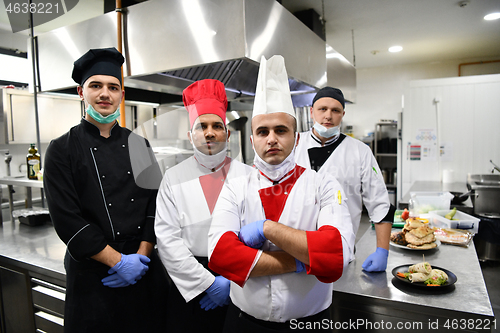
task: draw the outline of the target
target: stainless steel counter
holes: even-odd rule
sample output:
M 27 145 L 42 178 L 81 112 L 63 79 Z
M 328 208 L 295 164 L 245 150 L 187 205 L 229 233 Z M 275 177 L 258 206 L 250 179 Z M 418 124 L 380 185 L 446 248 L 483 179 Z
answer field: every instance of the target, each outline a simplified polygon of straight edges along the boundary
M 66 250 L 66 245 L 58 238 L 52 225 L 48 224 L 36 226 L 30 226 L 16 222 L 4 222 L 3 228 L 0 228 L 0 312 L 2 316 L 0 320 L 0 331 L 5 333 L 32 332 L 63 333 L 64 304 L 66 281 L 64 266 L 64 257 Z
M 18 222 L 3 222 L 3 228 L 0 228 L 0 263 L 4 263 L 56 278 L 65 281 L 64 257 L 66 250 L 66 245 L 60 240 L 51 224 L 46 224 L 38 226 L 30 226 L 22 224 Z
M 35 180 L 28 179 L 27 177 L 2 177 L 4 178 L 0 178 L 0 184 L 16 186 L 22 186 L 31 188 L 32 187 L 39 188 L 43 188 L 43 181 Z
M 495 318 L 493 312 L 473 243 L 467 248 L 441 244 L 438 248 L 426 251 L 401 249 L 391 246 L 389 253 L 387 272 L 375 273 L 364 272 L 361 266 L 365 258 L 374 251 L 376 236 L 374 229 L 369 228 L 356 245 L 356 259 L 350 263 L 341 278 L 333 284 L 334 290 L 334 309 L 336 313 L 335 320 L 345 321 L 347 316 L 357 317 L 351 311 L 369 312 L 374 315 L 367 316 L 373 320 L 385 319 L 417 321 L 421 320 L 427 323 L 430 314 L 443 325 L 447 319 L 474 318 L 479 320 Z M 392 269 L 400 265 L 411 264 L 422 262 L 424 253 L 426 261 L 433 265 L 448 269 L 457 276 L 457 283 L 453 286 L 436 289 L 425 289 L 412 286 L 398 280 L 391 274 Z M 336 306 L 344 309 L 335 309 Z
M 374 251 L 375 243 L 375 231 L 369 228 L 356 245 L 356 260 L 351 262 L 340 279 L 333 284 L 334 294 L 332 310 L 334 323 L 345 323 L 350 320 L 359 323 L 361 319 L 377 324 L 382 321 L 393 324 L 393 330 L 397 322 L 423 323 L 424 332 L 427 326 L 438 321 L 441 329 L 447 320 L 474 320 L 478 323 L 486 325 L 485 320 L 493 320 L 494 316 L 473 243 L 467 248 L 441 244 L 437 249 L 425 251 L 408 250 L 390 247 L 388 266 L 386 272 L 378 273 L 368 273 L 363 271 L 361 266 L 365 258 Z M 57 280 L 59 285 L 64 286 L 65 272 L 63 263 L 66 247 L 56 234 L 51 223 L 40 226 L 29 226 L 14 222 L 5 222 L 4 227 L 0 229 L 0 265 L 15 267 L 32 272 L 31 276 L 41 275 Z M 433 265 L 445 268 L 455 273 L 458 279 L 453 287 L 427 290 L 410 286 L 395 279 L 391 274 L 393 268 L 400 265 L 422 262 L 422 254 L 426 254 L 424 259 Z M 365 327 L 357 327 L 365 332 L 381 332 L 380 328 L 372 330 Z M 433 333 L 437 330 L 427 330 Z M 447 330 L 456 332 L 461 330 Z M 477 330 L 483 332 L 490 330 Z

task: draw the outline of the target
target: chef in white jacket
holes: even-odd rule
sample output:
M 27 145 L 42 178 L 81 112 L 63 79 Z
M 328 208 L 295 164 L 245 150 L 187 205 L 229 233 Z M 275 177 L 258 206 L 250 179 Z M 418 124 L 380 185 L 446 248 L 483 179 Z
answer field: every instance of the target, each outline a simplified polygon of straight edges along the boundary
M 296 123 L 283 56 L 274 56 L 267 60 L 262 56 L 257 84 L 252 121 L 252 142 L 255 152 L 254 164 L 256 168 L 247 177 L 230 179 L 221 193 L 213 214 L 212 225 L 209 234 L 209 267 L 232 281 L 230 294 L 231 302 L 227 314 L 224 332 L 293 332 L 307 324 L 329 323 L 329 309 L 332 299 L 332 282 L 337 280 L 352 257 L 355 238 L 343 190 L 338 182 L 330 175 L 320 173 L 295 165 L 294 152 L 297 142 Z
M 183 91 L 183 102 L 189 114 L 191 130 L 188 135 L 194 150 L 194 155 L 167 171 L 160 186 L 157 198 L 155 226 L 159 255 L 172 281 L 168 301 L 168 310 L 165 314 L 168 318 L 168 330 L 174 332 L 221 332 L 229 299 L 229 281 L 208 269 L 207 236 L 212 218 L 212 213 L 220 192 L 226 181 L 234 177 L 243 176 L 253 169 L 226 156 L 227 142 L 231 133 L 226 126 L 227 99 L 224 86 L 219 80 L 201 80 L 192 84 Z
M 360 141 L 339 132 L 340 126 L 344 114 L 345 101 L 342 91 L 336 88 L 326 87 L 319 90 L 314 98 L 310 111 L 314 124 L 310 131 L 301 133 L 295 156 L 298 165 L 315 170 L 320 174 L 330 174 L 339 180 L 347 195 L 349 209 L 355 234 L 359 227 L 363 204 L 364 204 L 369 214 L 370 220 L 374 222 L 377 240 L 376 249 L 364 262 L 362 266 L 364 270 L 371 272 L 386 271 L 391 229 L 394 218 L 395 207 L 390 204 L 388 193 L 379 167 L 369 147 Z

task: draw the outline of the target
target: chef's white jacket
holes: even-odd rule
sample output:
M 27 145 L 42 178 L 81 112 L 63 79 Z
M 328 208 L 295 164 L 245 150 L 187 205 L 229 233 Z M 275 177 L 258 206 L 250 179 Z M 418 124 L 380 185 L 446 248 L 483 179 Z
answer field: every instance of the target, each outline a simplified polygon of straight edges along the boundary
M 344 140 L 337 147 L 319 170 L 318 174 L 330 174 L 339 181 L 347 196 L 349 209 L 355 234 L 356 234 L 359 227 L 362 211 L 362 205 L 364 204 L 368 212 L 371 221 L 376 223 L 381 221 L 388 213 L 390 206 L 389 196 L 378 164 L 370 148 L 364 143 L 347 135 Z M 297 164 L 307 168 L 311 168 L 308 152 L 308 148 L 321 147 L 321 143 L 314 138 L 311 130 L 308 132 L 300 133 L 299 143 L 295 152 L 295 159 Z
M 214 173 L 199 164 L 193 156 L 168 170 L 165 174 L 158 192 L 155 222 L 155 231 L 157 238 L 158 251 L 161 259 L 170 276 L 184 299 L 188 302 L 207 289 L 215 280 L 213 274 L 202 266 L 194 256 L 207 257 L 207 237 L 212 218 L 212 212 L 223 184 L 232 178 L 242 177 L 250 172 L 252 168 L 237 161 L 226 158 L 224 167 L 220 168 Z
M 232 281 L 230 295 L 232 302 L 244 312 L 258 319 L 275 322 L 283 322 L 316 314 L 328 307 L 332 300 L 332 282 L 339 278 L 352 257 L 355 238 L 344 194 L 340 184 L 332 177 L 326 174 L 318 174 L 312 170 L 296 166 L 295 171 L 301 169 L 303 173 L 297 178 L 297 172 L 288 178 L 279 182 L 285 186 L 273 186 L 272 182 L 255 169 L 247 177 L 230 179 L 222 191 L 213 214 L 212 225 L 209 234 L 209 267 Z M 273 220 L 293 228 L 307 231 L 308 247 L 310 263 L 303 272 L 248 278 L 263 251 L 275 251 L 281 249 L 267 240 L 261 249 L 253 249 L 244 245 L 237 236 L 242 226 L 266 218 Z M 265 211 L 259 190 L 271 197 L 271 203 L 276 199 L 270 209 L 275 211 Z

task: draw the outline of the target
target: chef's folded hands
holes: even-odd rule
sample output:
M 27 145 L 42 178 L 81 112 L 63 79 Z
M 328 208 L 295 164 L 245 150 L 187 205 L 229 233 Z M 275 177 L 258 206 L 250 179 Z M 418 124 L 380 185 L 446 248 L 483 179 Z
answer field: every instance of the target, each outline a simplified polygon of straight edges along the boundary
M 144 276 L 149 268 L 147 264 L 151 261 L 147 256 L 135 253 L 129 255 L 121 254 L 121 260 L 114 266 L 107 271 L 110 275 L 101 280 L 104 286 L 107 286 L 113 288 L 123 287 L 134 284 Z

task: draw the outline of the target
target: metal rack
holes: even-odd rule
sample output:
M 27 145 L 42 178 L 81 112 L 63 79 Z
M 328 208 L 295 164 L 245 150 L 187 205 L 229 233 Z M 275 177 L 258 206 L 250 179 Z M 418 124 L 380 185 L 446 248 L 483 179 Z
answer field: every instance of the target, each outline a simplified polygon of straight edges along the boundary
M 397 179 L 398 170 L 397 169 L 397 130 L 398 132 L 397 122 L 381 122 L 376 124 L 374 133 L 373 152 L 379 166 L 383 173 L 386 186 L 389 192 L 395 196 L 392 202 L 394 204 L 396 199 Z M 381 145 L 379 141 L 383 139 L 388 139 L 385 145 Z M 392 138 L 396 142 L 391 145 Z M 383 138 L 385 134 L 387 137 Z

